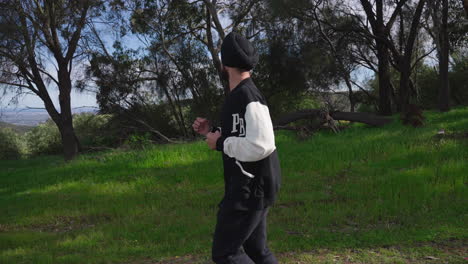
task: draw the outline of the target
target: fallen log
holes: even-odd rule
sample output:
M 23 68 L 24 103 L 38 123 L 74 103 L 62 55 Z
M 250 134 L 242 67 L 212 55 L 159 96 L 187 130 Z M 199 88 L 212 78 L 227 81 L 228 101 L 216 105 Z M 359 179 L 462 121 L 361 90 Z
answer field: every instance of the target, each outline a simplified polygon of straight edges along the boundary
M 390 118 L 376 115 L 371 113 L 357 112 L 333 112 L 329 114 L 336 120 L 343 120 L 347 121 L 364 123 L 373 126 L 382 126 L 387 124 L 391 122 L 393 120 Z
M 273 121 L 273 125 L 276 127 L 280 127 L 285 126 L 290 123 L 298 120 L 305 119 L 315 119 L 322 123 L 322 121 L 326 121 L 325 117 L 323 116 L 325 112 L 319 109 L 306 109 L 304 110 L 303 110 L 286 114 L 276 120 Z
M 390 118 L 376 115 L 371 113 L 357 112 L 329 112 L 325 110 L 317 109 L 307 109 L 295 112 L 286 114 L 279 118 L 273 122 L 275 129 L 284 129 L 289 123 L 300 120 L 305 119 L 316 119 L 319 126 L 331 122 L 334 120 L 340 120 L 347 121 L 364 123 L 373 126 L 382 126 L 391 122 L 393 120 Z

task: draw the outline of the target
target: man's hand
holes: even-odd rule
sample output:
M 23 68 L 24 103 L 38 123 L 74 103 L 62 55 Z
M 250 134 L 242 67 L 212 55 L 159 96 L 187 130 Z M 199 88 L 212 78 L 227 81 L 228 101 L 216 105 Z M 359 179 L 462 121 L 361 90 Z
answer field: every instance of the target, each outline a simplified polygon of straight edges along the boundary
M 218 131 L 217 131 L 214 133 L 210 132 L 206 134 L 206 141 L 208 145 L 212 150 L 216 150 L 216 143 L 219 137 L 221 137 L 221 133 Z
M 195 132 L 200 133 L 198 134 L 206 136 L 210 131 L 210 124 L 209 120 L 205 119 L 206 118 L 197 117 L 192 126 Z

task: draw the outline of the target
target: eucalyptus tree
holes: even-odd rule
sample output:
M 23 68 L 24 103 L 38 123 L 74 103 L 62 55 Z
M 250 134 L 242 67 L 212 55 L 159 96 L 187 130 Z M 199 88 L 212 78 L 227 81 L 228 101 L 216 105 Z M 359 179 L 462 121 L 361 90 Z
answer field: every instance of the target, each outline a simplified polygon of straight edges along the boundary
M 406 118 L 411 118 L 412 113 L 409 107 L 410 104 L 415 104 L 413 97 L 411 93 L 410 81 L 410 77 L 412 72 L 412 66 L 414 50 L 415 43 L 418 33 L 420 26 L 421 16 L 423 12 L 423 9 L 426 3 L 426 0 L 419 0 L 419 1 L 413 14 L 410 26 L 410 30 L 406 39 L 404 42 L 404 47 L 403 52 L 399 55 L 397 63 L 398 63 L 400 71 L 400 85 L 399 90 L 401 109 Z M 392 51 L 395 53 L 397 51 Z
M 318 58 L 324 55 L 330 59 L 325 59 L 321 58 L 318 63 L 320 65 L 328 64 L 332 68 L 335 75 L 321 75 L 329 79 L 329 85 L 333 85 L 334 81 L 340 81 L 347 88 L 351 111 L 355 111 L 355 106 L 359 98 L 354 91 L 358 89 L 360 93 L 370 96 L 368 92 L 351 77 L 353 72 L 364 67 L 378 74 L 376 53 L 376 49 L 373 43 L 374 39 L 367 28 L 363 29 L 363 17 L 357 15 L 354 8 L 350 8 L 349 3 L 345 3 L 331 0 L 305 0 L 295 1 L 292 4 L 277 0 L 269 0 L 271 7 L 278 12 L 292 18 L 297 19 L 303 23 L 301 26 L 307 33 L 308 37 L 304 37 L 304 33 L 298 34 L 306 39 L 314 39 L 313 44 L 320 52 Z M 318 67 L 313 65 L 309 65 L 309 67 Z
M 62 141 L 65 159 L 70 160 L 79 152 L 79 143 L 74 130 L 72 121 L 71 102 L 70 94 L 73 88 L 72 73 L 75 65 L 85 52 L 83 44 L 86 40 L 85 36 L 88 32 L 87 25 L 92 18 L 98 16 L 102 10 L 103 6 L 102 2 L 98 0 L 78 0 L 74 1 L 56 0 L 2 0 L 0 4 L 0 83 L 12 92 L 19 93 L 27 92 L 38 96 L 43 102 L 46 110 L 59 129 Z M 55 106 L 50 92 L 54 87 L 58 88 L 59 94 L 59 106 Z
M 261 1 L 252 0 L 242 1 L 226 0 L 222 1 L 212 0 L 195 1 L 185 0 L 151 0 L 147 1 L 133 0 L 129 6 L 132 14 L 132 28 L 134 32 L 143 36 L 148 45 L 152 45 L 158 48 L 170 58 L 174 55 L 170 53 L 170 46 L 178 43 L 182 43 L 184 39 L 190 38 L 195 40 L 204 46 L 218 75 L 220 87 L 228 88 L 225 81 L 223 84 L 223 76 L 220 57 L 220 51 L 222 40 L 229 31 L 234 31 L 238 30 L 248 21 L 254 19 L 251 15 L 251 11 L 256 5 L 260 5 Z M 180 74 L 188 75 L 187 71 Z M 174 57 L 170 60 L 175 61 Z
M 432 50 L 421 55 L 416 52 L 417 40 L 420 35 L 420 24 L 427 0 L 420 0 L 414 3 L 406 0 L 398 0 L 387 3 L 382 0 L 377 0 L 374 4 L 367 0 L 360 0 L 362 7 L 366 14 L 365 19 L 360 19 L 364 35 L 374 40 L 376 49 L 376 56 L 378 60 L 379 93 L 380 109 L 383 114 L 391 114 L 391 103 L 390 98 L 394 98 L 395 103 L 397 110 L 402 112 L 403 121 L 416 119 L 420 112 L 417 105 L 416 89 L 411 78 L 412 72 L 419 62 L 432 52 Z M 396 90 L 392 88 L 390 71 L 389 66 L 392 65 L 400 74 L 399 86 Z M 393 26 L 399 22 L 400 28 L 397 30 L 393 29 Z M 353 15 L 357 18 L 361 17 L 358 13 Z M 367 20 L 370 25 L 370 30 L 366 23 Z M 407 13 L 406 18 L 402 13 Z
M 241 4 L 237 1 L 198 1 L 176 0 L 131 0 L 121 2 L 116 9 L 116 15 L 124 18 L 122 22 L 123 33 L 128 34 L 139 41 L 140 51 L 138 56 L 132 56 L 135 63 L 134 71 L 138 72 L 133 79 L 137 88 L 132 93 L 150 86 L 170 108 L 175 121 L 184 136 L 188 136 L 187 124 L 188 112 L 208 115 L 215 119 L 216 108 L 220 105 L 220 97 L 227 83 L 223 81 L 223 77 L 219 53 L 222 40 L 227 32 L 233 30 L 241 30 L 246 20 L 253 19 L 249 12 L 253 6 L 260 2 L 251 0 Z M 101 57 L 102 61 L 96 59 L 91 62 L 96 65 L 90 72 L 94 77 L 111 84 L 110 80 L 120 78 L 113 74 L 108 73 L 106 79 L 99 75 L 99 67 L 114 64 L 110 67 L 117 71 L 119 62 L 116 58 L 107 60 L 115 55 L 100 50 L 95 57 Z M 105 88 L 103 82 L 97 82 L 98 86 L 102 86 L 103 93 L 106 89 L 118 89 L 118 87 Z M 133 48 L 121 43 L 122 50 L 129 50 Z M 189 106 L 192 111 L 185 111 L 187 100 L 190 100 Z
M 147 72 L 160 80 L 159 87 L 162 91 L 182 129 L 187 134 L 185 118 L 183 113 L 180 100 L 191 99 L 193 111 L 208 114 L 216 112 L 212 107 L 217 104 L 222 85 L 213 77 L 221 73 L 216 67 L 220 55 L 210 58 L 210 54 L 203 37 L 199 35 L 207 24 L 203 22 L 206 10 L 201 2 L 199 6 L 188 1 L 149 1 L 141 2 L 136 0 L 131 8 L 131 18 L 130 29 L 141 41 L 145 50 L 145 56 Z M 163 80 L 157 76 L 164 76 Z
M 379 92 L 379 109 L 381 114 L 386 115 L 392 115 L 391 100 L 391 91 L 392 87 L 391 84 L 389 66 L 390 57 L 388 44 L 389 40 L 388 36 L 399 13 L 402 7 L 408 0 L 399 0 L 396 5 L 387 21 L 385 21 L 384 8 L 384 0 L 376 0 L 375 6 L 368 0 L 360 0 L 361 4 L 366 15 L 365 19 L 370 24 L 371 30 L 364 31 L 374 39 L 376 47 L 378 62 Z M 366 22 L 362 20 L 360 20 L 364 29 L 368 29 Z M 360 17 L 357 14 L 356 17 Z
M 455 53 L 457 49 L 466 47 L 468 37 L 468 26 L 462 10 L 462 2 L 455 0 L 428 0 L 428 6 L 425 19 L 423 25 L 427 32 L 431 37 L 436 48 L 439 68 L 438 103 L 438 107 L 440 111 L 448 111 L 450 108 L 450 100 L 452 96 L 450 91 L 449 76 L 450 53 Z

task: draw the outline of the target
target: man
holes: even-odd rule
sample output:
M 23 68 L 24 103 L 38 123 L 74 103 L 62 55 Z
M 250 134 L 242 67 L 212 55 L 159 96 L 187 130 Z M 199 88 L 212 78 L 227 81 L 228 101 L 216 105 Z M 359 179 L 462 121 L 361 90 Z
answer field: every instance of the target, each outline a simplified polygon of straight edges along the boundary
M 275 202 L 277 193 L 280 187 L 281 174 L 279 161 L 275 145 L 274 135 L 272 123 L 264 96 L 257 88 L 250 77 L 250 71 L 258 61 L 258 54 L 248 40 L 242 36 L 233 32 L 226 36 L 221 47 L 221 56 L 223 71 L 229 82 L 230 91 L 225 99 L 221 114 L 221 127 L 211 127 L 208 120 L 201 118 L 197 118 L 192 125 L 194 130 L 200 134 L 206 136 L 206 142 L 211 149 L 222 152 L 224 170 L 225 192 L 222 201 L 218 204 L 219 208 L 212 249 L 212 258 L 215 263 L 247 264 L 252 263 L 277 264 L 277 260 L 267 247 L 266 224 L 266 219 L 269 207 Z

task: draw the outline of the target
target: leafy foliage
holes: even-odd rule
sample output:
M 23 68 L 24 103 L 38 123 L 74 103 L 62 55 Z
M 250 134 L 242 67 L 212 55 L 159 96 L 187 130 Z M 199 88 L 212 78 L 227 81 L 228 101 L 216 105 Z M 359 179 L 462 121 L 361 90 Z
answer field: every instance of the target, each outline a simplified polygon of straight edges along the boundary
M 85 150 L 92 148 L 109 147 L 118 146 L 120 139 L 119 134 L 120 128 L 113 123 L 113 115 L 107 114 L 102 114 L 83 113 L 74 115 L 74 127 L 82 147 Z
M 96 150 L 101 150 L 101 148 L 112 147 L 118 146 L 126 139 L 122 137 L 122 129 L 119 124 L 116 123 L 113 115 L 107 114 L 100 114 L 82 113 L 73 115 L 74 127 L 83 151 Z M 57 154 L 61 152 L 63 147 L 61 141 L 61 136 L 57 127 L 53 121 L 49 119 L 45 122 L 40 124 L 25 134 L 25 138 L 27 146 L 28 153 L 33 156 L 47 154 Z
M 55 123 L 49 118 L 47 121 L 35 127 L 31 130 L 25 134 L 27 145 L 28 151 L 31 155 L 52 154 L 59 154 L 62 150 L 62 146 L 60 133 Z
M 0 160 L 5 159 L 17 159 L 23 156 L 25 150 L 21 140 L 20 135 L 10 128 L 0 128 Z

